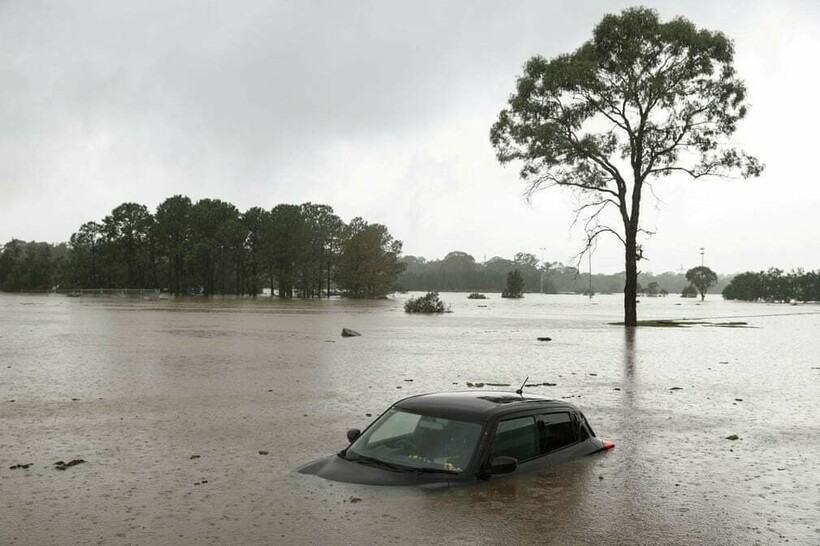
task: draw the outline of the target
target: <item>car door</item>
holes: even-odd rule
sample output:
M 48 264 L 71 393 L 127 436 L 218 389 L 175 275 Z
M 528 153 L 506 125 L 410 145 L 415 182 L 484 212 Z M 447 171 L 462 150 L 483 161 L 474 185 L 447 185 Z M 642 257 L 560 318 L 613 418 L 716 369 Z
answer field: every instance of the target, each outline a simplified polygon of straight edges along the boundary
M 526 471 L 538 465 L 538 460 L 541 455 L 540 449 L 537 420 L 537 414 L 530 412 L 523 414 L 514 414 L 500 418 L 496 423 L 490 438 L 487 455 L 484 466 L 488 468 L 491 460 L 502 455 L 515 458 L 518 462 L 517 472 Z
M 542 463 L 546 466 L 550 466 L 564 462 L 582 455 L 580 447 L 581 442 L 578 433 L 578 421 L 572 410 L 568 408 L 551 410 L 537 415 L 537 425 L 539 432 L 539 444 Z

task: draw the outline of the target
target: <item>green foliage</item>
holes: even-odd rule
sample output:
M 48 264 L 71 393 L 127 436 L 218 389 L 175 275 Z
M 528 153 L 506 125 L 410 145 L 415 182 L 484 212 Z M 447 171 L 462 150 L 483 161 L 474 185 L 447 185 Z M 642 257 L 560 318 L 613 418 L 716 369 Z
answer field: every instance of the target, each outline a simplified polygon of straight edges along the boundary
M 255 206 L 243 214 L 232 204 L 214 199 L 203 199 L 193 204 L 188 197 L 176 195 L 160 203 L 153 217 L 143 205 L 126 203 L 118 207 L 100 223 L 88 222 L 72 235 L 64 267 L 65 287 L 88 288 L 159 288 L 177 294 L 246 294 L 257 296 L 265 285 L 282 297 L 316 297 L 331 293 L 334 279 L 342 290 L 354 297 L 379 297 L 390 291 L 404 266 L 398 261 L 402 242 L 393 240 L 386 227 L 356 219 L 347 227 L 328 205 L 307 203 L 300 205 L 279 204 L 269 211 Z M 341 270 L 338 263 L 343 254 L 346 262 Z
M 691 284 L 685 286 L 681 292 L 681 297 L 686 298 L 696 298 L 699 294 L 698 288 Z
M 534 254 L 520 252 L 515 255 L 513 260 L 516 265 L 521 267 L 530 268 L 537 268 L 539 263 L 537 259 Z
M 470 267 L 452 267 L 452 252 L 441 260 L 428 260 L 423 257 L 405 256 L 402 260 L 406 266 L 398 281 L 401 286 L 410 291 L 434 291 L 501 292 L 506 286 L 507 273 L 513 269 L 518 269 L 525 283 L 526 291 L 535 292 L 540 290 L 542 273 L 545 293 L 583 293 L 589 289 L 589 277 L 587 273 L 581 273 L 577 268 L 557 262 L 549 262 L 533 266 L 516 265 L 515 261 L 495 256 L 483 263 L 476 263 L 472 256 L 461 252 L 460 261 Z M 670 292 L 679 293 L 688 283 L 683 273 L 669 272 L 654 274 L 650 272 L 640 272 L 639 280 L 649 288 L 655 282 L 660 288 L 659 295 Z M 618 293 L 624 290 L 625 274 L 621 272 L 613 274 L 595 274 L 592 279 L 593 291 L 597 293 Z M 720 276 L 717 286 L 719 291 L 728 282 L 729 276 Z
M 517 269 L 508 273 L 506 287 L 500 296 L 503 298 L 522 298 L 524 289 L 524 280 Z
M 369 224 L 360 218 L 354 218 L 348 226 L 343 230 L 335 277 L 337 285 L 347 297 L 379 298 L 396 290 L 398 277 L 406 266 L 399 259 L 402 247 L 402 242 L 394 239 L 389 233 L 386 227 L 380 224 Z
M 468 295 L 468 299 L 478 299 L 482 300 L 487 299 L 487 296 L 483 294 L 477 292 L 473 292 Z
M 242 264 L 236 262 L 236 257 L 244 242 L 244 234 L 241 229 L 239 219 L 239 212 L 234 205 L 217 199 L 202 199 L 192 206 L 190 213 L 191 230 L 196 236 L 192 242 L 191 262 L 193 276 L 197 286 L 201 287 L 203 295 L 237 293 L 236 287 L 230 282 L 232 274 L 241 269 Z
M 615 235 L 625 247 L 625 325 L 636 324 L 637 262 L 639 258 L 640 206 L 644 182 L 679 172 L 694 177 L 727 176 L 738 172 L 744 177 L 760 175 L 762 164 L 731 145 L 730 138 L 747 112 L 745 84 L 735 75 L 733 43 L 722 33 L 697 28 L 683 17 L 662 23 L 653 9 L 629 8 L 617 15 L 606 15 L 593 31 L 593 38 L 575 51 L 549 60 L 539 56 L 529 59 L 506 108 L 491 129 L 490 138 L 501 163 L 516 162 L 521 165 L 520 176 L 527 182 L 529 194 L 550 186 L 572 187 L 582 203 L 577 212 L 585 221 L 588 249 L 602 233 Z M 614 222 L 621 222 L 622 229 L 606 224 L 611 209 Z
M 820 301 L 820 271 L 805 271 L 801 269 L 784 274 L 783 270 L 771 267 L 768 271 L 752 272 L 746 272 L 735 276 L 722 293 L 724 298 L 730 300 L 777 302 L 788 302 L 793 300 L 805 302 L 814 301 Z
M 426 313 L 430 314 L 435 313 L 445 313 L 447 310 L 443 301 L 440 300 L 438 292 L 428 292 L 426 295 L 412 298 L 405 302 L 405 312 L 410 313 Z
M 158 277 L 165 280 L 164 285 L 174 294 L 184 294 L 188 272 L 186 261 L 192 253 L 191 213 L 193 205 L 188 196 L 176 195 L 165 200 L 158 206 L 155 214 L 154 239 L 157 255 L 163 257 L 158 264 Z M 93 286 L 97 282 L 92 279 L 92 284 L 87 286 Z
M 110 272 L 123 280 L 117 287 L 138 288 L 155 285 L 155 271 L 152 256 L 152 242 L 149 234 L 153 227 L 154 219 L 145 206 L 135 203 L 124 203 L 112 210 L 111 214 L 103 219 L 101 226 L 101 233 L 109 243 L 105 248 Z
M 66 252 L 66 244 L 53 245 L 42 242 L 26 242 L 16 239 L 12 239 L 1 248 L 0 255 L 0 290 L 9 292 L 22 291 L 48 291 L 59 285 L 61 281 L 61 265 Z
M 698 290 L 702 301 L 705 297 L 705 294 L 709 288 L 717 282 L 717 274 L 709 268 L 704 266 L 697 266 L 697 267 L 690 269 L 686 272 L 686 279 Z

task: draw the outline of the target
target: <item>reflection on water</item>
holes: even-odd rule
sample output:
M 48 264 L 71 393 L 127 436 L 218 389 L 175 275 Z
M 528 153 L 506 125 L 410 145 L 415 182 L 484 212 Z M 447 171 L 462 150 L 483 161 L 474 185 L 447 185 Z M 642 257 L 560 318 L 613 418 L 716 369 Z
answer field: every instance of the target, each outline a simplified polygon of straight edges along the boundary
M 442 294 L 455 313 L 435 317 L 408 315 L 402 312 L 403 297 L 378 302 L 243 300 L 134 302 L 0 295 L 0 526 L 3 544 L 87 543 L 126 544 L 327 544 L 497 544 L 504 543 L 725 544 L 818 543 L 816 516 L 820 507 L 819 419 L 820 371 L 820 308 L 809 306 L 792 307 L 658 298 L 641 302 L 642 319 L 745 317 L 755 329 L 691 328 L 626 329 L 607 324 L 620 319 L 621 297 L 528 296 L 523 300 L 483 299 L 480 307 L 462 294 Z M 616 450 L 529 475 L 514 476 L 449 491 L 371 487 L 330 482 L 292 472 L 299 465 L 344 447 L 347 428 L 362 427 L 400 397 L 427 392 L 467 389 L 466 383 L 510 383 L 512 391 L 529 375 L 529 391 L 574 402 L 582 408 L 599 437 L 616 442 Z M 53 462 L 78 458 L 88 463 L 56 472 Z M 362 337 L 342 339 L 343 326 L 362 332 Z M 31 461 L 29 470 L 8 468 Z

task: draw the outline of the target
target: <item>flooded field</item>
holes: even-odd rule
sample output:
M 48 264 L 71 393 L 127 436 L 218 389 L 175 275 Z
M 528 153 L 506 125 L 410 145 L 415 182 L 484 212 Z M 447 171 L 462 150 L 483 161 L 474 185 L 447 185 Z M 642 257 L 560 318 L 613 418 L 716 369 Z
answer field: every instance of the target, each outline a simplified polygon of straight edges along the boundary
M 621 319 L 621 296 L 528 296 L 522 300 L 467 301 L 466 294 L 441 294 L 454 312 L 443 316 L 409 316 L 401 309 L 406 296 L 379 302 L 317 301 L 168 301 L 138 302 L 0 294 L 0 544 L 625 544 L 819 544 L 820 533 L 820 307 L 731 303 L 710 295 L 707 300 L 645 299 L 639 304 L 640 319 L 703 319 L 716 322 L 746 321 L 749 327 L 640 328 L 635 331 L 607 324 Z M 572 401 L 582 408 L 599 437 L 616 442 L 616 450 L 536 474 L 493 480 L 470 487 L 438 492 L 334 483 L 294 473 L 296 467 L 346 446 L 345 429 L 364 426 L 396 399 L 423 392 L 468 389 L 466 382 L 522 383 L 528 375 L 531 383 L 556 383 L 528 390 Z M 59 471 L 53 463 L 77 459 L 85 462 Z M 343 326 L 362 332 L 362 337 L 340 338 Z

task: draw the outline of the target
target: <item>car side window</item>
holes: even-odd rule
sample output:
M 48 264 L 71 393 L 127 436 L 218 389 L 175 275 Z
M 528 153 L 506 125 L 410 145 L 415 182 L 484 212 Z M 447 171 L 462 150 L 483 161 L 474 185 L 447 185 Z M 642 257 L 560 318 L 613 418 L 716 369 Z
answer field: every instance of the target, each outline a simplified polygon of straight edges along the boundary
M 542 415 L 540 421 L 540 451 L 542 454 L 551 452 L 576 442 L 572 422 L 569 413 L 563 412 L 546 414 Z
M 584 414 L 579 411 L 578 415 L 583 425 L 591 436 L 595 436 L 595 432 L 589 424 Z
M 538 438 L 536 432 L 535 419 L 532 415 L 503 421 L 498 423 L 492 445 L 491 457 L 507 456 L 512 457 L 520 461 L 528 460 L 538 455 Z

